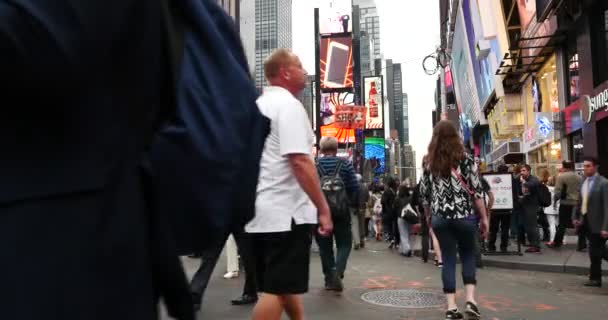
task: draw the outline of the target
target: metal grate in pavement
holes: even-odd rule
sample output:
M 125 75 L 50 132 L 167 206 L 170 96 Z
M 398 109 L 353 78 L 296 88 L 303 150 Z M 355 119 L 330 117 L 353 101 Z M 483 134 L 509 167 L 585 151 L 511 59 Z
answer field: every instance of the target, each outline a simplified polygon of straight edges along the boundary
M 417 308 L 434 308 L 444 306 L 446 301 L 444 295 L 439 293 L 418 290 L 416 289 L 395 289 L 393 290 L 378 290 L 364 293 L 360 298 L 364 301 L 376 305 L 389 307 L 406 308 L 416 309 Z

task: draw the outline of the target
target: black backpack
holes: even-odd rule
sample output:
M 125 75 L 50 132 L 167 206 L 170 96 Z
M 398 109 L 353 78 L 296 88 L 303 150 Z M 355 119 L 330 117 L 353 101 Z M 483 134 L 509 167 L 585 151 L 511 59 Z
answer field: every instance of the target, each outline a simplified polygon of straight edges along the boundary
M 340 170 L 344 161 L 339 160 L 333 175 L 328 175 L 318 163 L 317 165 L 321 182 L 321 188 L 329 205 L 330 211 L 334 220 L 339 220 L 349 216 L 349 199 L 346 190 L 346 186 L 340 175 Z
M 538 197 L 540 206 L 544 207 L 548 207 L 552 205 L 551 197 L 551 193 L 546 185 L 541 183 L 539 187 L 539 193 Z

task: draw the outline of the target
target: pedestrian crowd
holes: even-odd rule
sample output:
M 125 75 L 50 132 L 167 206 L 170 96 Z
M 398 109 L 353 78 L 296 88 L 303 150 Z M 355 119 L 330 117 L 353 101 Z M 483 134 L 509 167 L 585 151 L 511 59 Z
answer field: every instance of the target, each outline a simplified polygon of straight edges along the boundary
M 555 251 L 564 245 L 565 230 L 572 226 L 579 232 L 578 250 L 588 249 L 591 263 L 588 286 L 601 286 L 601 265 L 608 236 L 608 180 L 598 174 L 598 160 L 586 157 L 581 178 L 575 173 L 573 163 L 564 162 L 562 173 L 554 178 L 543 172 L 538 179 L 527 165 L 511 169 L 513 209 L 493 210 L 494 196 L 475 159 L 467 152 L 453 123 L 441 120 L 435 127 L 423 165 L 424 175 L 418 183 L 390 178 L 370 182 L 357 175 L 351 161 L 338 157 L 339 143 L 334 137 L 323 137 L 318 144 L 319 155 L 313 154 L 314 136 L 306 111 L 296 97 L 306 87 L 307 75 L 298 56 L 286 49 L 275 50 L 263 63 L 268 86 L 260 94 L 251 81 L 242 45 L 229 17 L 213 1 L 52 1 L 0 1 L 0 66 L 5 107 L 0 128 L 0 178 L 1 284 L 12 296 L 3 298 L 2 311 L 6 319 L 158 319 L 158 301 L 163 300 L 170 318 L 192 320 L 200 307 L 213 270 L 226 246 L 228 280 L 245 274 L 243 293 L 231 303 L 238 305 L 254 304 L 253 320 L 280 320 L 284 312 L 292 320 L 305 319 L 301 295 L 309 291 L 310 258 L 313 240 L 318 247 L 326 291 L 343 292 L 350 252 L 364 248 L 367 241 L 386 241 L 390 249 L 410 259 L 420 241 L 422 259 L 428 261 L 431 249 L 440 272 L 447 302 L 446 319 L 481 318 L 476 298 L 476 268 L 482 264 L 481 253 L 495 251 L 499 230 L 501 251 L 507 251 L 512 236 L 531 253 L 541 253 L 541 238 Z M 465 305 L 461 312 L 456 301 L 456 259 L 462 260 Z M 202 261 L 188 285 L 179 255 L 189 255 Z M 505 165 L 497 172 L 510 174 Z

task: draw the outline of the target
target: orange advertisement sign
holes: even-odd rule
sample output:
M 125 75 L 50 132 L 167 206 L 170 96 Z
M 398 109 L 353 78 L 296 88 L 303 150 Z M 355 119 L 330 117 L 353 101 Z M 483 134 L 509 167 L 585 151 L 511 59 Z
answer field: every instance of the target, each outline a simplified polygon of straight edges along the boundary
M 335 121 L 335 126 L 339 128 L 348 129 L 364 129 L 365 125 L 366 114 L 366 110 L 365 106 L 341 105 L 336 106 Z

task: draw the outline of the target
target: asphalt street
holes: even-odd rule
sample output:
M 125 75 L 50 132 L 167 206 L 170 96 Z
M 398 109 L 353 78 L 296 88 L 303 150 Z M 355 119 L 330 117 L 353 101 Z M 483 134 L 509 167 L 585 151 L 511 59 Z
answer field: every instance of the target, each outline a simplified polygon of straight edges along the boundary
M 444 301 L 441 292 L 441 270 L 430 263 L 425 264 L 418 258 L 405 258 L 387 249 L 385 243 L 374 242 L 368 243 L 366 248 L 352 253 L 345 279 L 345 290 L 341 295 L 323 291 L 323 279 L 319 257 L 316 253 L 311 260 L 311 271 L 310 292 L 304 296 L 307 319 L 385 319 L 398 320 L 421 319 L 443 319 Z M 478 272 L 479 291 L 478 301 L 484 319 L 501 320 L 536 320 L 559 319 L 593 320 L 606 319 L 608 300 L 608 288 L 586 288 L 582 286 L 586 277 L 566 274 L 523 271 L 487 267 Z M 243 277 L 229 280 L 221 278 L 226 270 L 226 258 L 222 256 L 207 290 L 198 319 L 237 320 L 250 318 L 251 306 L 231 306 L 229 300 L 241 294 Z M 185 257 L 184 263 L 190 276 L 200 261 Z M 463 291 L 458 291 L 459 305 L 464 306 Z M 373 304 L 364 300 L 370 300 L 380 304 Z

